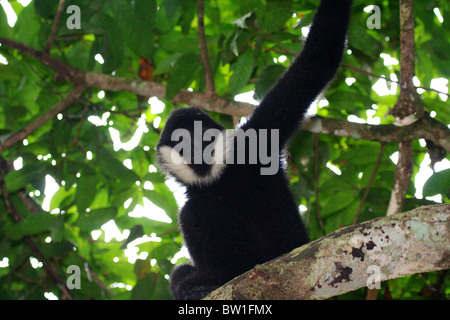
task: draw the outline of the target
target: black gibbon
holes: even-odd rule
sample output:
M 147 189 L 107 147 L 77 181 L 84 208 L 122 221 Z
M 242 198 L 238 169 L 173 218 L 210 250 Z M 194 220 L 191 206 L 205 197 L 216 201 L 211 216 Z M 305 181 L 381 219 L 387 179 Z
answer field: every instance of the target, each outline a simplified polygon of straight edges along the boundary
M 285 73 L 269 91 L 249 119 L 231 134 L 205 113 L 196 108 L 185 108 L 174 111 L 167 121 L 157 146 L 159 167 L 186 187 L 186 202 L 179 214 L 179 222 L 185 243 L 191 258 L 191 264 L 177 266 L 170 275 L 171 292 L 176 299 L 201 299 L 213 290 L 255 266 L 275 258 L 307 243 L 309 239 L 296 205 L 288 187 L 288 181 L 282 165 L 282 153 L 289 140 L 299 126 L 308 108 L 336 74 L 342 58 L 349 21 L 351 0 L 322 0 L 314 19 L 302 51 Z

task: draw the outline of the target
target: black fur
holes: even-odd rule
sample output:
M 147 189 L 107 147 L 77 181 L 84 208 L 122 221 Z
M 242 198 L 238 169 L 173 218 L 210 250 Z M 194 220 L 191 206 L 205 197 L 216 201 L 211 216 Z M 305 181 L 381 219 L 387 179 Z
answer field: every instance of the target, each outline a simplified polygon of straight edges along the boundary
M 187 200 L 179 215 L 179 223 L 192 260 L 192 265 L 182 265 L 175 268 L 170 277 L 172 295 L 177 299 L 201 299 L 211 291 L 255 266 L 277 257 L 308 242 L 308 236 L 300 217 L 297 206 L 288 188 L 288 183 L 281 164 L 275 175 L 262 175 L 260 170 L 263 164 L 227 164 L 215 178 L 203 183 L 188 183 L 175 173 L 160 159 L 161 167 L 171 174 L 187 187 Z M 332 79 L 337 71 L 342 57 L 348 25 L 351 0 L 322 0 L 303 50 L 289 69 L 269 92 L 257 108 L 249 121 L 242 126 L 242 130 L 255 129 L 279 129 L 279 149 L 276 153 L 281 154 L 282 150 L 301 122 L 308 107 Z M 158 153 L 165 146 L 173 147 L 177 142 L 171 141 L 171 133 L 178 128 L 183 128 L 192 133 L 194 120 L 202 121 L 203 131 L 209 128 L 224 129 L 199 109 L 189 108 L 175 111 L 167 122 L 158 145 Z M 195 175 L 204 177 L 209 174 L 211 165 L 190 165 Z

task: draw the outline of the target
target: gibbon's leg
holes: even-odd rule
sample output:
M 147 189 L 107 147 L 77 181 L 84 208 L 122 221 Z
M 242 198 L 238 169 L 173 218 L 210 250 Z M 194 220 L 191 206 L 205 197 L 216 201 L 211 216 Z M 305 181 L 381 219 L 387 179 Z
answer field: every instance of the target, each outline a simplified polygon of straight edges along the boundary
M 176 300 L 199 300 L 203 298 L 212 291 L 218 288 L 220 285 L 215 283 L 217 280 L 213 274 L 203 273 L 193 266 L 188 264 L 176 266 L 170 276 L 170 289 L 173 295 Z

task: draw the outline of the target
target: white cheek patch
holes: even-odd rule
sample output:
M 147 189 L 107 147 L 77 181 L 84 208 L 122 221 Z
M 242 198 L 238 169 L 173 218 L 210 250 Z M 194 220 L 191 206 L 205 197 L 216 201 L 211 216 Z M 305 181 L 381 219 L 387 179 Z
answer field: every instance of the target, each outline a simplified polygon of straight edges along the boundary
M 225 135 L 221 132 L 217 137 L 215 141 L 213 154 L 212 156 L 213 162 L 211 168 L 210 175 L 212 176 L 213 180 L 215 180 L 220 177 L 226 165 L 225 161 L 226 159 L 226 135 Z
M 212 162 L 210 171 L 207 175 L 201 176 L 197 174 L 189 164 L 190 163 L 171 147 L 167 146 L 162 146 L 158 148 L 158 161 L 161 169 L 174 176 L 183 182 L 188 185 L 207 185 L 217 180 L 221 175 L 226 166 L 225 161 L 225 157 L 226 153 L 225 148 L 225 136 L 221 133 L 215 141 L 214 150 L 212 156 Z

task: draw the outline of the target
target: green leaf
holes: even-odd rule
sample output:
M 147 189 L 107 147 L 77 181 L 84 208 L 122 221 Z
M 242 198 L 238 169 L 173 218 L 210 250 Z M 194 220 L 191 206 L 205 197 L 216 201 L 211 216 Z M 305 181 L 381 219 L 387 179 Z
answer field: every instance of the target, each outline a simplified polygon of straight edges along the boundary
M 357 199 L 355 195 L 355 190 L 344 190 L 336 193 L 329 197 L 323 205 L 323 209 L 321 212 L 323 218 L 333 213 L 343 209 L 350 205 Z
M 365 25 L 354 23 L 352 23 L 349 30 L 348 41 L 350 46 L 359 50 L 362 52 L 367 54 L 373 57 L 377 56 L 379 52 L 378 46 L 378 42 L 373 39 L 366 31 L 367 30 Z
M 161 36 L 158 40 L 159 45 L 166 50 L 176 53 L 176 52 L 189 53 L 191 52 L 198 53 L 199 50 L 197 37 L 187 36 L 180 32 L 174 31 L 167 34 Z
M 101 172 L 106 176 L 115 179 L 117 179 L 134 183 L 134 182 L 139 180 L 139 177 L 131 170 L 124 166 L 122 162 L 113 157 L 105 150 L 101 150 L 99 153 L 98 162 Z
M 174 222 L 170 223 L 163 222 L 150 219 L 145 217 L 137 218 L 126 215 L 119 218 L 115 221 L 117 226 L 121 229 L 131 229 L 137 225 L 141 225 L 144 230 L 144 234 L 150 234 L 154 233 L 158 235 L 158 234 L 165 233 L 175 228 Z
M 50 232 L 51 232 L 50 237 L 51 235 L 52 242 L 60 242 L 64 239 L 65 235 L 65 233 L 64 216 L 58 215 L 52 222 L 49 228 Z
M 18 123 L 21 119 L 22 121 L 25 119 L 23 118 L 27 116 L 28 111 L 29 110 L 24 107 L 20 106 L 10 106 L 4 113 L 6 122 L 16 124 L 17 127 L 20 124 Z
M 183 88 L 185 88 L 190 85 L 196 72 L 201 68 L 200 60 L 198 54 L 194 53 L 186 53 L 178 59 L 170 75 L 166 90 L 166 98 L 170 100 Z
M 5 183 L 9 192 L 14 192 L 22 188 L 26 187 L 27 184 L 35 182 L 37 180 L 43 180 L 50 166 L 46 163 L 41 163 L 39 164 L 33 164 L 25 166 L 22 169 L 9 172 L 5 177 Z
M 143 279 L 139 280 L 138 280 L 131 293 L 131 299 L 134 300 L 148 300 L 152 298 L 153 292 L 154 292 L 157 279 L 157 274 L 150 272 Z
M 169 190 L 168 192 L 160 188 L 159 190 L 143 190 L 143 194 L 153 203 L 157 206 L 164 210 L 169 217 L 173 220 L 176 216 L 178 208 L 176 201 L 172 193 Z
M 307 187 L 304 180 L 303 179 L 299 181 L 294 183 L 290 186 L 290 189 L 293 194 L 297 200 L 310 198 L 310 197 L 314 196 L 314 192 Z
M 97 189 L 94 199 L 92 201 L 89 206 L 90 209 L 96 209 L 106 207 L 110 205 L 111 205 L 110 192 L 109 188 L 104 187 L 103 188 Z
M 47 213 L 43 213 L 35 215 L 32 215 L 17 223 L 10 226 L 6 231 L 6 233 L 10 239 L 14 240 L 18 240 L 26 236 L 38 234 L 48 231 L 54 226 L 53 224 L 57 216 Z
M 172 69 L 177 61 L 177 59 L 178 61 L 182 55 L 183 57 L 183 53 L 179 52 L 172 55 L 171 55 L 159 64 L 158 65 L 153 73 L 153 75 L 157 75 L 167 73 Z
M 173 298 L 169 290 L 169 281 L 166 279 L 164 274 L 158 274 L 158 276 L 153 294 L 153 299 L 157 298 L 160 299 L 164 300 L 173 299 Z M 161 264 L 160 261 L 159 264 Z
M 35 8 L 37 13 L 46 19 L 50 19 L 54 17 L 56 13 L 56 9 L 58 4 L 58 2 L 53 0 L 35 0 L 34 3 Z
M 71 188 L 68 190 L 63 186 L 61 186 L 54 194 L 50 202 L 50 211 L 51 211 L 58 208 L 60 209 L 64 209 L 66 204 L 67 203 L 71 202 L 76 191 L 76 188 Z
M 181 15 L 182 14 L 181 9 L 182 9 L 180 0 L 163 0 L 163 4 L 165 9 L 167 19 L 169 20 L 172 25 L 173 25 L 177 22 Z
M 151 268 L 150 261 L 148 260 L 137 259 L 134 266 L 134 273 L 135 273 L 138 280 L 138 281 L 143 279 L 151 272 Z
M 37 15 L 35 10 L 35 6 L 29 5 L 22 10 L 14 27 L 15 31 L 14 34 L 15 34 L 14 38 L 18 41 L 26 44 L 32 46 L 37 44 L 39 38 L 38 33 L 40 29 L 41 24 L 39 15 Z
M 447 62 L 450 58 L 450 53 L 449 51 L 450 47 L 448 42 L 448 38 L 446 41 L 438 39 L 432 39 L 423 44 L 424 47 L 429 47 L 434 55 Z
M 180 18 L 179 24 L 181 27 L 183 34 L 187 35 L 188 34 L 191 27 L 192 22 L 196 14 L 197 10 L 197 1 L 195 0 L 179 0 L 181 3 L 182 10 L 182 14 Z
M 276 64 L 277 65 L 272 65 L 263 70 L 263 72 L 259 75 L 259 79 L 255 85 L 255 99 L 262 99 L 264 96 L 280 77 L 286 69 L 282 65 Z
M 336 90 L 331 93 L 327 95 L 327 99 L 332 107 L 337 110 L 344 110 L 345 113 L 350 114 L 357 114 L 360 109 L 360 104 L 366 105 L 370 105 L 374 102 L 366 96 L 359 92 L 353 87 L 351 87 L 345 90 L 347 91 L 340 90 Z M 354 102 L 351 104 L 347 103 L 350 101 Z
M 423 196 L 425 197 L 440 194 L 450 199 L 450 169 L 445 170 L 441 171 L 434 174 L 427 180 L 423 188 Z
M 7 38 L 11 38 L 11 32 L 13 29 L 9 27 L 6 13 L 4 10 L 0 10 L 0 33 L 2 36 Z
M 155 0 L 134 0 L 135 11 L 138 16 L 148 24 L 152 25 L 155 21 L 157 12 L 157 1 Z
M 67 64 L 68 64 L 76 68 L 83 69 L 83 70 L 87 68 L 89 63 L 90 54 L 94 43 L 93 41 L 85 41 L 83 42 L 79 42 L 75 43 L 71 49 L 67 54 Z
M 121 64 L 123 60 L 124 54 L 124 40 L 122 32 L 116 20 L 112 19 L 109 15 L 102 14 L 100 20 L 105 32 L 102 43 L 101 54 L 104 60 L 103 68 L 103 72 L 110 73 L 118 68 Z
M 166 243 L 162 243 L 156 247 L 153 251 L 153 254 L 159 258 L 159 260 L 161 260 L 172 259 L 175 254 L 180 250 L 180 246 L 176 243 L 172 242 Z
M 372 142 L 365 142 L 365 143 L 357 146 L 353 146 L 353 148 L 347 152 L 342 154 L 335 162 L 341 162 L 350 160 L 354 165 L 365 165 L 375 163 L 377 159 L 379 153 L 380 147 L 378 143 Z
M 122 31 L 125 40 L 129 46 L 138 56 L 149 57 L 152 55 L 153 47 L 154 43 L 150 25 L 149 25 L 147 20 L 142 19 L 132 7 L 131 3 L 122 1 L 109 1 L 116 19 Z
M 52 234 L 51 239 L 52 237 L 52 242 L 43 246 L 39 247 L 45 257 L 54 257 L 58 259 L 61 259 L 72 253 L 74 251 L 74 247 L 73 243 L 67 242 L 69 241 L 56 242 L 54 237 Z
M 77 182 L 76 195 L 76 203 L 78 208 L 78 212 L 81 213 L 85 212 L 86 210 L 92 202 L 96 195 L 97 190 L 97 186 L 98 176 L 84 176 L 84 175 L 79 178 Z
M 309 26 L 311 24 L 312 24 L 315 13 L 316 12 L 313 12 L 306 14 L 301 18 L 300 25 L 299 24 L 298 28 L 301 28 Z
M 125 249 L 129 243 L 130 243 L 136 239 L 140 238 L 141 237 L 145 235 L 144 230 L 142 225 L 135 225 L 130 231 L 130 233 L 126 240 L 123 243 L 121 247 L 121 249 Z
M 256 20 L 257 24 L 265 30 L 265 31 L 270 32 L 280 29 L 291 16 L 292 14 L 292 0 L 266 0 L 267 4 L 267 7 L 261 6 L 257 8 L 256 15 L 257 19 Z
M 230 89 L 233 95 L 238 94 L 247 83 L 251 76 L 253 71 L 254 61 L 253 51 L 251 49 L 247 49 L 244 53 L 239 56 L 237 62 L 233 64 L 232 69 L 233 73 L 230 80 Z
M 80 213 L 80 216 L 77 222 L 77 224 L 83 232 L 89 232 L 98 229 L 104 224 L 110 220 L 115 218 L 117 213 L 117 209 L 112 207 L 108 208 L 104 208 L 92 210 L 89 212 Z

